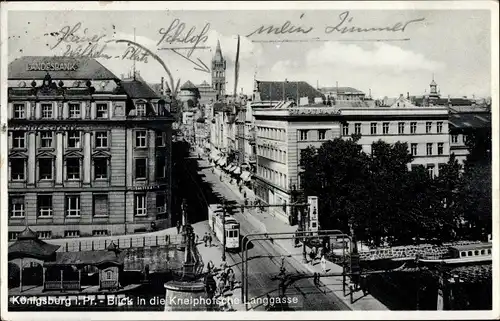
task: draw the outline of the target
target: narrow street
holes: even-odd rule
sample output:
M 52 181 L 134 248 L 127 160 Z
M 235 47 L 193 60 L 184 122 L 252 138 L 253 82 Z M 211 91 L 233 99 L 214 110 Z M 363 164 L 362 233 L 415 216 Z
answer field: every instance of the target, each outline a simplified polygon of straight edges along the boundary
M 278 295 L 278 280 L 272 279 L 279 274 L 281 263 L 281 257 L 285 256 L 285 268 L 287 273 L 294 273 L 304 275 L 312 275 L 309 271 L 305 269 L 300 261 L 302 257 L 292 257 L 280 247 L 268 241 L 256 241 L 248 251 L 249 257 L 248 270 L 249 298 L 266 297 L 267 293 L 272 297 Z M 287 288 L 286 294 L 291 298 L 296 298 L 297 303 L 289 306 L 295 310 L 349 310 L 348 306 L 330 290 L 323 285 L 315 286 L 311 277 L 296 281 Z M 217 175 L 212 172 L 210 165 L 206 159 L 202 159 L 198 164 L 198 172 L 189 173 L 194 186 L 190 193 L 198 193 L 195 188 L 199 190 L 209 186 L 209 190 L 203 190 L 204 199 L 200 198 L 200 202 L 210 199 L 209 194 L 214 194 L 220 200 L 225 200 L 230 203 L 242 203 L 237 195 L 223 183 Z M 237 210 L 234 214 L 240 225 L 241 235 L 263 232 L 255 222 L 255 217 L 252 221 L 248 216 L 253 215 L 258 218 L 259 214 L 241 213 Z M 241 280 L 241 253 L 227 253 L 227 262 L 234 270 L 238 279 Z M 253 310 L 265 310 L 262 305 L 253 305 Z M 194 183 L 197 176 L 201 176 L 201 180 L 206 184 Z M 202 222 L 198 222 L 195 226 L 201 224 L 208 226 L 206 219 Z M 191 172 L 196 170 L 190 168 Z

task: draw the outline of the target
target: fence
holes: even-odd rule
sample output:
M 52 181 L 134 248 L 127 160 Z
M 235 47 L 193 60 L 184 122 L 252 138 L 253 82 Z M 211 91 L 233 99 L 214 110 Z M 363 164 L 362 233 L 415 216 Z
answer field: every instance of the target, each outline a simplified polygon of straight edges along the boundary
M 78 281 L 45 281 L 45 282 L 44 286 L 45 290 L 80 290 L 80 282 Z
M 172 235 L 168 234 L 166 235 L 134 236 L 99 239 L 76 240 L 64 243 L 58 250 L 58 252 L 68 252 L 89 251 L 106 250 L 111 243 L 112 243 L 120 249 L 141 248 L 175 245 L 182 243 L 182 235 Z
M 437 246 L 428 244 L 424 244 L 419 246 L 403 246 L 383 248 L 374 249 L 367 251 L 360 251 L 360 260 L 373 260 L 393 258 L 409 258 L 414 257 L 418 254 L 426 258 L 443 258 L 448 252 L 450 246 L 472 244 L 476 244 L 481 242 L 473 241 L 461 241 L 454 243 L 446 243 L 441 246 Z

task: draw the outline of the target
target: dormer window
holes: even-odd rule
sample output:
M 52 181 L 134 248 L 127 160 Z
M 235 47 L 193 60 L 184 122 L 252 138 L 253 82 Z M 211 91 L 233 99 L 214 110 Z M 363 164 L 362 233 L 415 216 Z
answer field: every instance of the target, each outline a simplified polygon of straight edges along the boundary
M 138 103 L 136 104 L 137 116 L 146 116 L 146 104 L 144 103 Z

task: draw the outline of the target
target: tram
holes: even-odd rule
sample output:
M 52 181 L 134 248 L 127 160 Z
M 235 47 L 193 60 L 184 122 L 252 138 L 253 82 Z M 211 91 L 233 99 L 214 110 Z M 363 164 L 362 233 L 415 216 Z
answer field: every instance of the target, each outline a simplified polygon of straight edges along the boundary
M 486 262 L 492 260 L 492 243 L 478 243 L 474 244 L 458 245 L 449 247 L 449 251 L 444 259 L 421 259 L 422 262 L 429 263 L 442 263 L 451 264 L 474 263 Z
M 226 250 L 236 250 L 240 248 L 240 224 L 236 220 L 233 215 L 226 213 L 225 218 L 226 245 Z M 223 210 L 221 204 L 210 204 L 208 208 L 208 219 L 210 228 L 212 232 L 222 244 L 223 242 Z

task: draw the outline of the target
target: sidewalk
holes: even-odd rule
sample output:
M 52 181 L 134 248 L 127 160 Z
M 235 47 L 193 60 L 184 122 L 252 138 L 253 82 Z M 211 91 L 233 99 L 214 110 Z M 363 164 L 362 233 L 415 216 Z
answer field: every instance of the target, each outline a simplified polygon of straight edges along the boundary
M 205 273 L 207 270 L 207 263 L 211 260 L 214 264 L 216 271 L 220 268 L 222 261 L 222 246 L 217 238 L 213 237 L 212 246 L 205 247 L 202 239 L 206 232 L 210 232 L 208 224 L 205 220 L 192 225 L 195 233 L 199 236 L 199 240 L 197 244 L 197 249 L 203 260 Z M 236 311 L 245 311 L 245 305 L 241 304 L 241 283 L 237 281 L 234 290 L 227 289 L 223 295 L 230 300 L 232 300 L 232 308 Z M 241 262 L 234 262 L 228 254 L 226 257 L 227 266 L 232 267 Z M 236 280 L 241 280 L 241 276 L 239 269 L 233 268 L 234 273 L 235 271 Z M 220 272 L 218 270 L 215 278 L 217 283 Z
M 353 294 L 353 304 L 350 303 L 349 290 L 346 284 L 346 292 L 347 296 L 343 295 L 342 276 L 330 276 L 328 277 L 321 277 L 320 281 L 330 290 L 332 291 L 350 307 L 354 310 L 388 310 L 388 308 L 369 294 L 364 297 L 362 291 L 358 291 Z M 285 232 L 289 232 L 293 233 L 297 230 L 297 226 L 291 226 L 275 216 L 265 212 L 261 212 L 256 209 L 246 209 L 245 213 L 253 218 L 252 221 L 256 222 L 255 226 L 261 229 L 261 232 L 274 233 Z M 292 255 L 304 267 L 312 273 L 323 273 L 318 259 L 314 265 L 302 263 L 302 247 L 295 247 L 292 240 L 275 240 L 275 243 L 287 253 Z M 226 177 L 223 181 L 224 185 L 234 193 L 237 197 L 243 203 L 245 199 L 243 195 L 236 186 L 228 182 Z M 327 260 L 326 269 L 327 273 L 342 273 L 342 267 Z M 255 194 L 249 189 L 243 186 L 243 190 L 247 195 L 247 199 L 251 200 L 255 200 Z M 202 158 L 199 165 L 209 166 L 207 159 Z M 221 170 L 216 168 L 217 175 L 220 176 Z M 308 253 L 310 248 L 306 247 Z

